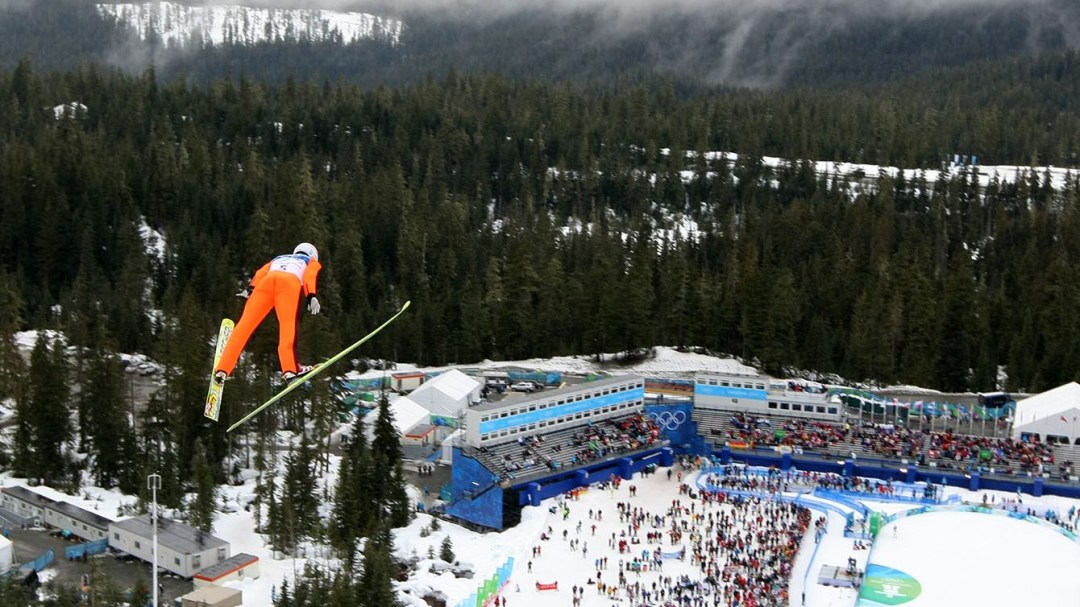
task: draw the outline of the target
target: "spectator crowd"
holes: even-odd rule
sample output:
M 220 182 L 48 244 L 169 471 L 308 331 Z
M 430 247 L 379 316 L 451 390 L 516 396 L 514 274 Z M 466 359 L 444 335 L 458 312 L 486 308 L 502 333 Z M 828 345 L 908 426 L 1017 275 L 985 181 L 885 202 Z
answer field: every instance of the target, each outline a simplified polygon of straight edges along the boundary
M 800 419 L 769 419 L 744 413 L 734 413 L 729 420 L 725 440 L 734 443 L 752 444 L 756 447 L 786 447 L 799 452 L 820 452 L 824 455 L 845 454 L 870 454 L 891 459 L 909 459 L 924 465 L 933 462 L 937 467 L 968 472 L 979 470 L 983 472 L 1017 475 L 1042 475 L 1054 470 L 1061 474 L 1071 474 L 1072 462 L 1055 463 L 1052 445 L 1035 440 L 1027 441 L 1003 438 L 960 434 L 951 430 L 929 431 L 897 425 L 872 423 L 864 420 L 840 422 Z

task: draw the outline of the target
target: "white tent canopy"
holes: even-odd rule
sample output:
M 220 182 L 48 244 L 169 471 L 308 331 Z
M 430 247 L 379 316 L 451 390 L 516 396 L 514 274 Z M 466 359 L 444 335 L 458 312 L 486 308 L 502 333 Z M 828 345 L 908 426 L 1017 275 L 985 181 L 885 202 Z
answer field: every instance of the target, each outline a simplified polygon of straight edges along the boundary
M 482 386 L 480 382 L 456 369 L 452 369 L 430 379 L 409 394 L 409 398 L 425 408 L 433 415 L 455 418 L 472 403 L 479 402 Z
M 1080 437 L 1080 384 L 1073 382 L 1061 386 L 1017 402 L 1013 432 L 1013 438 L 1020 438 L 1022 434 L 1038 434 L 1041 440 L 1075 445 Z
M 410 397 L 402 396 L 389 403 L 389 407 L 395 428 L 400 436 L 404 436 L 406 432 L 421 422 L 426 422 L 429 414 L 428 410 L 415 402 Z M 378 418 L 379 408 L 377 407 L 365 415 L 364 422 L 366 435 L 369 440 L 373 440 L 375 423 Z
M 6 573 L 13 566 L 13 554 L 14 550 L 13 543 L 5 537 L 0 536 L 0 574 Z

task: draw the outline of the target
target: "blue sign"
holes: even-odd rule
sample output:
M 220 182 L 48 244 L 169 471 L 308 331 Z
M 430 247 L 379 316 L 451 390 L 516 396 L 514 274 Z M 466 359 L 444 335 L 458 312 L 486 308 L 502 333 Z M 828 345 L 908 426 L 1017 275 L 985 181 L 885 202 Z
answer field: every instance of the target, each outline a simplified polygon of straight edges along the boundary
M 479 431 L 481 435 L 540 422 L 545 421 L 551 421 L 565 416 L 627 402 L 644 401 L 644 387 L 602 396 L 589 398 L 561 405 L 549 406 L 545 408 L 480 423 Z

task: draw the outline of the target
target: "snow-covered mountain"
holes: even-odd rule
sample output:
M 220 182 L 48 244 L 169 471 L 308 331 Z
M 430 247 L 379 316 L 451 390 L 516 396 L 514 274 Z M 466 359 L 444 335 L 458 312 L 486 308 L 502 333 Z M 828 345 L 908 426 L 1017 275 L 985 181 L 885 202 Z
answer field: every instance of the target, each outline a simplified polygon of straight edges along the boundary
M 100 15 L 113 18 L 135 30 L 140 38 L 145 40 L 153 34 L 167 45 L 184 47 L 211 44 L 255 44 L 260 42 L 293 41 L 339 42 L 343 44 L 366 39 L 378 39 L 394 45 L 398 43 L 404 26 L 400 20 L 365 13 L 312 9 L 280 9 L 239 6 L 188 6 L 172 2 L 147 2 L 139 3 L 97 4 Z

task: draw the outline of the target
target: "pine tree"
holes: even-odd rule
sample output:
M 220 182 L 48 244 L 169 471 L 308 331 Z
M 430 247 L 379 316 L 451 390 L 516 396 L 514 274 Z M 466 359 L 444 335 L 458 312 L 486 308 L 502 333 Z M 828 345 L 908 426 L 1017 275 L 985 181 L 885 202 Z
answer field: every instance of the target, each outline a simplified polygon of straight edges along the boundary
M 188 509 L 189 523 L 196 528 L 208 533 L 212 533 L 214 515 L 217 499 L 217 491 L 212 470 L 200 441 L 196 441 L 195 448 L 195 456 L 192 465 L 195 496 L 193 501 Z
M 913 264 L 904 267 L 901 271 L 900 293 L 903 298 L 903 327 L 902 332 L 903 346 L 898 365 L 903 374 L 903 380 L 912 384 L 922 386 L 935 385 L 937 363 L 940 350 L 940 308 L 934 297 L 932 283 L 928 277 Z
M 26 365 L 13 335 L 20 327 L 22 310 L 24 305 L 14 279 L 6 272 L 0 269 L 0 399 L 13 398 L 18 401 L 26 397 L 23 389 Z
M 320 524 L 318 495 L 312 453 L 309 441 L 305 434 L 301 434 L 300 441 L 296 449 L 287 456 L 285 462 L 286 469 L 283 481 L 280 502 L 283 518 L 282 523 L 285 527 L 282 531 L 290 536 L 287 545 L 294 549 L 302 539 L 312 537 Z
M 374 428 L 374 438 L 372 444 L 374 470 L 389 472 L 389 477 L 381 485 L 377 494 L 379 498 L 378 504 L 380 514 L 385 513 L 391 527 L 401 527 L 407 525 L 413 514 L 406 491 L 402 460 L 402 451 L 399 435 L 392 421 L 388 398 L 385 394 L 380 398 L 379 409 Z
M 68 367 L 62 344 L 59 340 L 51 340 L 47 333 L 41 333 L 32 352 L 29 375 L 30 395 L 25 407 L 17 407 L 17 438 L 16 465 L 30 477 L 41 479 L 46 485 L 65 480 L 67 457 L 64 452 L 64 446 L 72 442 L 72 423 L 69 404 L 70 390 L 67 383 Z
M 454 563 L 455 559 L 451 538 L 447 535 L 441 543 L 440 547 L 439 556 L 440 559 L 448 563 Z
M 32 595 L 30 588 L 23 584 L 21 579 L 17 576 L 5 576 L 0 579 L 0 603 L 6 607 L 29 607 L 39 604 Z
M 274 478 L 270 477 L 264 482 L 264 498 L 260 498 L 260 502 L 264 502 L 266 506 L 266 514 L 262 530 L 268 537 L 268 542 L 275 552 L 285 552 L 289 546 L 285 532 L 286 520 L 281 506 L 278 500 L 277 486 Z
M 359 604 L 366 607 L 399 607 L 400 603 L 397 599 L 392 583 L 395 574 L 392 556 L 392 538 L 388 525 L 382 524 L 376 532 L 369 536 L 365 544 L 363 566 L 358 586 Z
M 182 506 L 184 495 L 182 477 L 183 466 L 181 464 L 176 447 L 173 443 L 166 443 L 155 471 L 161 476 L 161 487 L 158 491 L 158 500 L 160 504 L 174 508 Z
M 121 485 L 134 490 L 138 481 L 132 473 L 137 469 L 136 460 L 134 429 L 131 425 L 124 392 L 124 377 L 118 359 L 109 352 L 109 341 L 102 335 L 96 341 L 100 342 L 98 346 L 86 349 L 87 356 L 84 368 L 82 386 L 79 394 L 80 408 L 86 416 L 81 425 L 93 454 L 93 469 L 97 485 L 104 488 Z
M 345 556 L 346 562 L 352 563 L 359 538 L 374 529 L 374 523 L 379 517 L 379 511 L 374 500 L 376 483 L 370 449 L 367 444 L 366 431 L 362 415 L 357 415 L 352 427 L 349 444 L 340 464 L 338 481 L 336 487 L 332 512 L 330 536 L 335 545 Z
M 137 577 L 130 592 L 130 605 L 147 605 L 151 603 L 152 599 L 152 591 L 146 579 L 142 577 Z
M 196 403 L 203 403 L 206 395 L 208 371 L 211 358 L 209 333 L 211 324 L 205 310 L 199 305 L 196 293 L 190 284 L 178 297 L 175 322 L 169 324 L 163 336 L 161 358 L 166 367 L 163 375 L 164 385 L 158 392 L 161 396 L 160 407 L 153 408 L 160 416 L 153 421 L 160 425 L 161 441 L 172 444 L 179 466 L 179 478 L 188 478 L 194 457 L 194 445 L 206 423 L 202 408 Z M 223 428 L 218 424 L 212 429 L 217 431 L 202 437 L 209 461 L 224 461 L 226 446 Z M 220 318 L 213 323 L 215 331 Z
M 966 391 L 970 389 L 971 376 L 974 359 L 975 332 L 977 325 L 975 314 L 975 288 L 969 254 L 961 253 L 954 257 L 945 285 L 943 308 L 941 351 L 938 367 L 938 383 L 944 391 Z
M 288 578 L 286 577 L 282 582 L 280 594 L 278 595 L 277 599 L 274 603 L 274 607 L 304 607 L 295 603 L 294 603 Z

